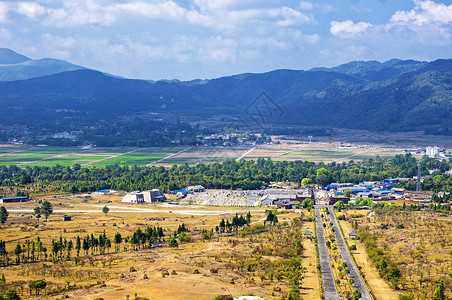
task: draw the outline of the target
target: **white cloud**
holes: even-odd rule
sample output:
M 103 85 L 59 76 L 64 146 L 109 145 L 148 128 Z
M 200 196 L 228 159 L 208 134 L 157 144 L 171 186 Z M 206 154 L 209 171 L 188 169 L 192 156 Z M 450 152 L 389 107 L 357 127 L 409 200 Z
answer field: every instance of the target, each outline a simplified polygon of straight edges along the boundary
M 221 33 L 236 34 L 238 30 L 247 31 L 251 28 L 263 34 L 273 29 L 275 25 L 281 27 L 289 27 L 304 24 L 313 23 L 313 16 L 302 12 L 298 9 L 281 5 L 278 0 L 191 0 L 188 5 L 183 6 L 174 0 L 133 0 L 129 1 L 119 0 L 66 0 L 60 1 L 48 0 L 30 1 L 10 2 L 0 1 L 0 22 L 6 22 L 10 12 L 28 18 L 31 23 L 39 19 L 41 24 L 50 28 L 68 28 L 94 26 L 110 27 L 119 23 L 126 24 L 137 21 L 156 20 L 177 24 L 196 25 L 217 30 Z
M 429 0 L 424 1 L 418 0 L 414 0 L 416 5 L 414 9 L 409 11 L 397 11 L 391 18 L 391 22 L 395 24 L 406 24 L 411 23 L 417 25 L 422 25 L 430 23 L 443 24 L 448 24 L 452 23 L 452 5 L 439 4 L 433 1 Z
M 361 33 L 365 32 L 368 28 L 372 26 L 372 24 L 365 22 L 354 23 L 354 22 L 350 20 L 347 20 L 343 22 L 333 21 L 331 21 L 330 25 L 330 31 L 334 36 L 343 37 L 350 37 L 355 35 Z
M 184 8 L 180 7 L 179 5 L 172 1 L 166 1 L 162 2 L 155 3 L 141 2 L 135 2 L 119 4 L 114 5 L 107 9 L 113 12 L 117 15 L 125 13 L 128 13 L 132 15 L 136 15 L 151 19 L 161 19 L 180 20 L 184 19 L 187 12 Z
M 390 34 L 394 32 L 400 33 L 404 33 L 411 36 L 410 40 L 414 43 L 419 43 L 427 45 L 436 45 L 440 46 L 450 43 L 452 39 L 452 5 L 447 5 L 429 0 L 422 1 L 420 0 L 414 0 L 415 6 L 412 10 L 406 11 L 396 11 L 391 18 L 389 23 L 385 25 L 386 32 Z
M 7 4 L 8 3 L 0 2 L 0 22 L 6 22 L 8 19 L 8 17 L 7 17 L 9 9 Z
M 303 10 L 310 10 L 317 9 L 324 13 L 328 13 L 337 11 L 337 9 L 331 5 L 330 4 L 322 3 L 315 3 L 307 1 L 301 1 L 299 7 Z
M 312 10 L 314 8 L 314 4 L 312 2 L 302 1 L 300 3 L 300 8 L 304 10 Z
M 46 12 L 46 9 L 42 6 L 37 3 L 31 2 L 18 2 L 17 5 L 17 12 L 22 15 L 24 15 L 29 18 L 34 18 L 38 17 L 42 15 Z
M 11 34 L 9 30 L 4 28 L 0 28 L 0 41 L 4 41 L 3 42 L 7 41 L 11 39 Z
M 321 6 L 321 10 L 322 12 L 327 13 L 336 12 L 337 10 L 338 9 L 333 6 L 328 4 L 322 4 Z
M 193 0 L 194 4 L 203 12 L 208 12 L 210 13 L 215 11 L 236 10 L 245 10 L 252 9 L 269 7 L 274 6 L 275 1 L 271 0 L 262 0 L 258 1 L 252 0 Z
M 320 36 L 316 34 L 311 34 L 313 35 L 305 35 L 305 40 L 310 44 L 314 44 L 318 43 L 321 39 L 321 37 Z

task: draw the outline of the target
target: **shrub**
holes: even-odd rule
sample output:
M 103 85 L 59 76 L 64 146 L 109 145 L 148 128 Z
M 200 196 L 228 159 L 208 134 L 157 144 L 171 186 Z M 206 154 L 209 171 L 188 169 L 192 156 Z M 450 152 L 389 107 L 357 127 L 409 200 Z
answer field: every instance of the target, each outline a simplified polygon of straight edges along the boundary
M 409 293 L 409 294 L 400 295 L 399 298 L 399 300 L 413 300 L 415 299 L 415 295 L 413 293 Z
M 171 247 L 178 247 L 178 243 L 176 239 L 174 237 L 170 237 L 168 241 L 168 245 Z
M 21 299 L 16 290 L 12 289 L 13 290 L 9 290 L 6 294 L 6 299 L 11 300 L 17 300 Z
M 358 290 L 354 290 L 352 293 L 353 300 L 357 300 L 361 298 L 362 295 L 360 291 Z

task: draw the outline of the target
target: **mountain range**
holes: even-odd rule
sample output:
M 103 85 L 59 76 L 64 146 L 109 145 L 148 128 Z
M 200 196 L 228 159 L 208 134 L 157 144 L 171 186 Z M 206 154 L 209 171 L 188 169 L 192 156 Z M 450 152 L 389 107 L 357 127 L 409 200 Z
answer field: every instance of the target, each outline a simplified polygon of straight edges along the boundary
M 295 70 L 279 70 L 258 74 L 249 73 L 207 80 L 195 80 L 186 82 L 175 80 L 157 81 L 135 80 L 120 78 L 54 59 L 33 60 L 7 49 L 0 49 L 0 118 L 2 126 L 24 126 L 30 130 L 38 128 L 41 132 L 47 129 L 57 131 L 80 128 L 100 121 L 131 119 L 139 116 L 157 120 L 164 116 L 168 120 L 175 120 L 181 117 L 191 122 L 211 120 L 231 120 L 238 119 L 257 122 L 250 113 L 250 108 L 261 112 L 267 127 L 288 125 L 349 128 L 388 131 L 424 131 L 435 134 L 452 134 L 452 60 L 438 60 L 431 62 L 395 59 L 382 63 L 375 61 L 356 61 L 332 68 L 315 68 L 307 71 Z M 264 91 L 271 108 L 264 107 L 255 100 Z M 55 128 L 56 124 L 62 128 Z

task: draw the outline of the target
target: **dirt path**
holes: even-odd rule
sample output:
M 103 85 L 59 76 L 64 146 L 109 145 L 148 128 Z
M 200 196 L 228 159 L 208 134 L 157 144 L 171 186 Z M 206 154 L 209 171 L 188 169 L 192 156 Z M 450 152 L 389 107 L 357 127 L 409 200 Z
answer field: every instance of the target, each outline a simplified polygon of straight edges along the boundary
M 17 164 L 17 166 L 21 166 L 45 161 L 50 160 L 55 158 L 59 158 L 68 156 L 73 154 L 75 153 L 67 153 L 65 154 L 61 154 L 54 156 L 48 157 L 41 159 L 33 161 L 24 162 Z
M 92 165 L 93 164 L 104 161 L 108 160 L 124 155 L 136 152 L 142 150 L 147 149 L 145 148 L 141 148 L 139 149 L 133 150 L 123 153 L 122 153 L 115 155 L 102 159 L 96 161 L 92 161 L 88 163 L 82 164 L 82 166 Z
M 304 238 L 303 241 L 304 252 L 303 253 L 303 264 L 306 268 L 305 278 L 303 279 L 303 283 L 300 292 L 303 299 L 321 299 L 320 290 L 320 284 L 318 272 L 317 267 L 317 257 L 315 245 L 315 239 Z M 303 230 L 314 231 L 315 227 L 315 222 L 309 222 L 305 224 Z
M 109 213 L 168 213 L 188 215 L 204 216 L 215 215 L 231 214 L 235 214 L 236 212 L 231 211 L 211 210 L 194 210 L 178 209 L 177 207 L 166 210 L 153 209 L 143 208 L 123 207 L 119 206 L 108 206 L 109 210 Z M 93 206 L 99 209 L 54 209 L 54 213 L 59 213 L 63 214 L 72 213 L 103 213 L 101 209 L 104 206 L 100 205 Z M 8 212 L 25 213 L 32 213 L 35 212 L 31 209 L 9 209 Z
M 146 165 L 147 166 L 151 166 L 158 163 L 170 158 L 171 158 L 187 151 L 193 148 L 191 147 L 189 148 L 187 148 L 176 153 L 170 155 L 161 159 L 155 161 Z
M 246 152 L 238 158 L 237 157 L 236 161 L 239 161 L 244 158 L 250 153 L 257 148 L 255 147 L 252 148 Z
M 358 265 L 362 268 L 362 272 L 365 274 L 366 280 L 370 286 L 373 293 L 377 299 L 399 299 L 399 293 L 390 288 L 387 282 L 379 276 L 378 271 L 372 263 L 367 254 L 364 246 L 358 240 L 357 247 L 358 245 L 358 250 L 354 252 L 354 256 Z M 354 231 L 350 224 L 346 221 L 340 222 L 344 232 L 349 232 Z

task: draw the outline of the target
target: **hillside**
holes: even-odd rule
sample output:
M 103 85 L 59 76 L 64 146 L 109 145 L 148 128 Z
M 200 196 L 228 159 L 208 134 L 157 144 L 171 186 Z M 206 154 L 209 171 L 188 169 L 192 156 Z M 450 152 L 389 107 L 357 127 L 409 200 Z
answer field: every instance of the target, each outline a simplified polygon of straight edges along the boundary
M 380 81 L 394 78 L 402 74 L 417 70 L 426 64 L 428 62 L 422 62 L 411 60 L 392 59 L 386 62 L 381 63 L 377 61 L 356 61 L 331 68 L 315 68 L 310 70 L 315 71 L 321 70 L 325 71 L 329 71 L 346 74 L 370 81 Z
M 434 62 L 427 64 L 415 71 L 401 75 L 391 80 L 365 85 L 350 93 L 336 87 L 317 93 L 306 95 L 286 107 L 296 107 L 292 110 L 286 109 L 290 112 L 288 116 L 292 123 L 301 123 L 294 112 L 301 111 L 306 112 L 304 122 L 323 126 L 328 125 L 337 127 L 391 131 L 427 130 L 433 133 L 437 132 L 447 133 L 452 127 L 452 60 L 439 60 Z
M 452 134 L 452 60 L 438 60 L 430 63 L 411 61 L 392 60 L 384 63 L 374 62 L 353 62 L 330 69 L 320 68 L 307 71 L 279 70 L 258 74 L 248 73 L 208 80 L 194 80 L 189 82 L 132 80 L 115 77 L 94 70 L 80 69 L 22 80 L 0 82 L 0 123 L 4 126 L 24 126 L 21 132 L 30 132 L 32 139 L 39 133 L 67 131 L 104 126 L 100 122 L 109 122 L 111 132 L 115 132 L 115 125 L 133 121 L 137 117 L 154 122 L 163 119 L 173 122 L 183 116 L 184 121 L 195 122 L 221 119 L 226 121 L 239 117 L 247 117 L 247 109 L 256 97 L 264 90 L 281 110 L 281 116 L 267 121 L 281 125 L 332 127 L 389 131 L 405 131 L 424 130 L 434 134 Z M 53 60 L 34 61 L 9 51 L 0 51 L 0 58 L 11 63 L 0 67 L 41 64 L 55 71 L 67 68 L 69 63 Z

